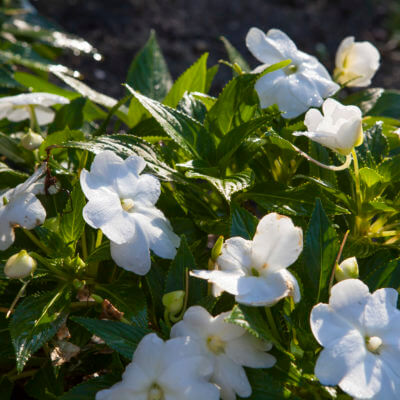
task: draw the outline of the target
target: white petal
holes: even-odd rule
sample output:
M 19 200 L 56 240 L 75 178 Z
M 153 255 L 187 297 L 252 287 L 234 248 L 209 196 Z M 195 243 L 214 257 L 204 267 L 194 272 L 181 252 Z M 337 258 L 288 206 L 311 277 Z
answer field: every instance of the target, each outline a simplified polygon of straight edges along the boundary
M 315 374 L 322 384 L 327 385 L 337 385 L 346 375 L 350 373 L 355 366 L 362 362 L 367 355 L 367 351 L 365 347 L 363 336 L 356 330 L 352 330 L 345 336 L 341 336 L 328 347 L 322 350 L 322 351 L 318 358 L 315 368 Z
M 10 103 L 0 103 L 0 120 L 7 117 L 7 116 L 12 109 L 13 107 L 14 106 Z
M 113 192 L 106 188 L 100 188 L 96 191 L 98 196 L 96 199 L 92 198 L 85 206 L 83 210 L 83 216 L 86 222 L 95 229 L 101 229 L 104 234 L 112 241 L 118 244 L 127 243 L 135 234 L 137 227 L 134 220 L 131 215 L 123 210 L 119 199 L 115 192 Z
M 354 37 L 350 36 L 351 37 L 345 37 L 340 44 L 336 53 L 335 64 L 337 68 L 342 68 L 342 67 L 347 56 L 349 50 L 353 45 L 354 41 Z
M 203 307 L 197 306 L 193 306 L 186 310 L 184 315 L 183 320 L 175 324 L 171 329 L 171 337 L 188 336 L 197 339 L 206 338 L 209 333 L 210 324 L 212 317 Z
M 5 207 L 1 208 L 0 209 L 0 251 L 3 251 L 10 247 L 13 243 L 15 239 L 15 236 L 14 231 L 9 221 L 7 216 L 4 211 L 5 211 Z
M 159 197 L 161 192 L 160 183 L 156 177 L 146 174 L 140 176 L 134 189 L 132 192 L 132 197 L 138 202 L 146 206 L 154 206 L 157 201 Z
M 283 83 L 285 78 L 285 74 L 282 70 L 278 70 L 267 74 L 258 79 L 255 84 L 255 90 L 256 90 L 260 100 L 260 104 L 261 108 L 266 108 L 270 106 L 278 103 L 277 97 L 277 93 L 282 89 L 282 81 Z
M 32 105 L 36 105 L 49 106 L 57 104 L 67 104 L 70 102 L 67 98 L 53 94 L 48 93 L 44 92 L 37 92 L 35 93 L 24 93 L 17 95 L 13 96 L 9 96 L 0 98 L 0 103 L 10 103 L 16 106 Z
M 194 270 L 189 273 L 193 276 L 198 278 L 207 280 L 212 283 L 216 284 L 222 290 L 234 295 L 239 295 L 238 283 L 240 278 L 244 276 L 244 274 L 235 272 L 215 270 L 211 271 L 203 270 Z
M 312 108 L 314 109 L 310 109 L 305 115 L 305 118 L 304 123 L 309 131 L 316 131 L 323 118 L 323 116 L 319 110 Z
M 277 271 L 277 272 L 269 274 L 263 277 L 248 277 L 248 276 L 240 278 L 238 282 L 238 295 L 236 295 L 236 301 L 239 303 L 255 306 L 271 306 L 283 298 L 289 296 L 293 295 L 294 290 L 292 282 L 288 280 L 284 271 Z
M 256 233 L 253 240 L 252 253 L 252 257 L 253 265 L 258 269 L 262 269 L 269 272 L 273 272 L 287 267 L 296 261 L 303 248 L 303 237 L 301 228 L 295 227 L 292 221 L 289 217 L 284 216 L 274 213 L 270 213 L 262 218 L 258 224 Z
M 271 345 L 256 338 L 247 333 L 240 337 L 231 341 L 226 344 L 225 351 L 226 355 L 233 360 L 236 364 L 254 368 L 271 368 L 276 362 L 276 358 L 264 351 L 270 349 Z
M 130 171 L 138 176 L 139 176 L 144 169 L 146 165 L 146 163 L 144 159 L 140 156 L 132 155 L 133 156 L 129 156 L 125 161 L 125 164 L 129 170 Z
M 5 212 L 8 220 L 12 227 L 18 225 L 24 228 L 29 230 L 43 223 L 46 217 L 46 211 L 40 201 L 31 193 L 24 193 L 20 194 L 11 200 L 5 208 Z
M 340 315 L 356 327 L 362 327 L 362 321 L 364 309 L 370 295 L 368 287 L 361 281 L 357 279 L 347 279 L 336 284 L 332 287 L 329 305 Z
M 268 39 L 264 32 L 257 28 L 253 27 L 248 31 L 246 38 L 246 45 L 251 53 L 260 61 L 268 65 L 274 64 L 284 60 L 283 56 L 273 41 L 269 40 Z
M 110 246 L 111 256 L 117 265 L 127 270 L 140 275 L 145 275 L 150 270 L 151 264 L 149 244 L 148 240 L 140 225 L 137 225 L 132 238 L 124 244 L 118 244 L 111 241 Z
M 230 271 L 242 274 L 245 271 L 251 266 L 251 255 L 252 241 L 244 239 L 240 237 L 234 237 L 229 239 L 224 242 L 220 256 L 217 259 L 217 263 L 220 269 L 224 271 Z
M 246 334 L 246 331 L 241 327 L 237 325 L 231 324 L 225 321 L 226 317 L 227 319 L 232 312 L 224 312 L 214 317 L 210 322 L 210 332 L 211 332 L 219 336 L 223 341 L 228 342 L 236 339 L 241 337 Z
M 329 346 L 338 339 L 349 334 L 354 329 L 353 325 L 343 318 L 331 307 L 327 304 L 320 303 L 313 307 L 310 318 L 310 323 L 313 334 L 319 343 L 323 346 Z
M 244 397 L 250 396 L 252 391 L 245 372 L 242 366 L 238 365 L 224 354 L 220 354 L 216 359 L 214 375 L 212 376 L 211 381 L 217 384 L 221 389 L 221 398 L 230 400 L 230 398 L 234 399 L 231 395 L 232 391 L 236 392 L 239 396 Z M 224 394 L 227 393 L 227 396 Z
M 296 46 L 292 40 L 282 31 L 278 29 L 270 29 L 267 33 L 267 39 L 273 42 L 274 45 L 284 57 L 284 59 L 289 59 L 295 55 L 298 51 Z
M 143 231 L 145 233 L 149 243 L 150 248 L 157 256 L 168 259 L 173 259 L 175 256 L 180 243 L 180 238 L 173 231 L 170 223 L 161 211 L 154 207 L 143 207 L 141 206 L 137 208 L 137 212 L 133 212 L 132 215 L 141 226 Z
M 370 399 L 381 390 L 382 384 L 382 360 L 369 352 L 365 357 L 364 361 L 357 364 L 348 369 L 347 373 L 339 383 L 339 387 L 344 391 L 354 397 Z
M 7 119 L 13 122 L 19 122 L 30 118 L 30 114 L 29 110 L 25 107 L 13 107 L 9 112 L 7 116 Z
M 122 382 L 119 382 L 111 387 L 111 388 L 99 391 L 96 395 L 96 400 L 133 400 L 131 399 L 140 400 L 147 400 L 147 392 L 138 392 L 133 390 L 126 385 Z
M 39 125 L 46 125 L 54 121 L 55 113 L 51 108 L 38 105 L 34 107 L 34 109 L 37 121 Z

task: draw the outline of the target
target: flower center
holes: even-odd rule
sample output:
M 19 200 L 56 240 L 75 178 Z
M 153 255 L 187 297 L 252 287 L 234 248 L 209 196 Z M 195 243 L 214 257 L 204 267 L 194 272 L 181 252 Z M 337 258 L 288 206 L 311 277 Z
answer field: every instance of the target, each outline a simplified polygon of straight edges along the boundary
M 4 196 L 2 199 L 3 205 L 4 206 L 5 206 L 9 203 L 8 199 Z
M 298 66 L 294 64 L 291 64 L 284 69 L 284 70 L 286 74 L 286 75 L 290 75 L 296 73 L 298 70 Z
M 133 200 L 128 198 L 129 199 L 122 199 L 120 200 L 122 208 L 126 211 L 129 212 L 133 209 L 134 205 L 134 204 Z
M 379 354 L 380 349 L 382 346 L 382 340 L 381 338 L 376 336 L 371 336 L 373 337 L 367 337 L 366 340 L 366 346 L 368 350 L 372 353 L 377 354 Z
M 224 352 L 225 346 L 225 342 L 218 336 L 212 335 L 207 338 L 207 345 L 210 351 L 214 353 L 215 354 L 220 354 Z
M 164 399 L 164 395 L 163 391 L 160 386 L 158 386 L 155 382 L 150 388 L 148 392 L 147 400 L 162 400 Z

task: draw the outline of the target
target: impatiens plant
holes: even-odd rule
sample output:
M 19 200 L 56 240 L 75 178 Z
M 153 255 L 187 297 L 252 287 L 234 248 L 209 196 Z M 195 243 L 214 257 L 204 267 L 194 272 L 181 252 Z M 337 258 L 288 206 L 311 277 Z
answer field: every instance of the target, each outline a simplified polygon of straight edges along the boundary
M 400 399 L 399 352 L 400 335 L 397 297 L 400 275 L 400 189 L 399 92 L 378 88 L 352 89 L 369 85 L 379 65 L 379 55 L 373 44 L 345 39 L 339 47 L 333 77 L 316 57 L 302 52 L 281 30 L 251 28 L 245 40 L 249 51 L 263 64 L 251 71 L 245 59 L 224 37 L 229 60 L 210 67 L 205 53 L 173 82 L 154 31 L 132 62 L 124 82 L 125 95 L 119 100 L 98 92 L 79 79 L 80 74 L 56 63 L 54 50 L 66 47 L 100 57 L 87 42 L 42 25 L 41 17 L 26 2 L 20 15 L 1 8 L 3 37 L 0 54 L 4 63 L 0 85 L 0 382 L 1 399 L 115 400 L 252 399 Z M 212 83 L 219 67 L 232 69 L 232 78 L 220 92 Z

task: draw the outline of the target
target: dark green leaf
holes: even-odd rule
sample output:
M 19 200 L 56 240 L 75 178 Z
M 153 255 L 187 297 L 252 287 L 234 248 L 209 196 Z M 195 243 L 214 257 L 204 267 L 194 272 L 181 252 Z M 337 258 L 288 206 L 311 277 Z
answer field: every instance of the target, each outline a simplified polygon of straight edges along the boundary
M 198 159 L 211 160 L 215 160 L 215 146 L 214 139 L 206 130 L 203 125 L 185 114 L 164 105 L 156 101 L 141 95 L 127 86 L 130 91 L 151 114 L 157 121 L 164 130 L 166 134 L 172 138 L 182 149 L 193 156 Z
M 354 93 L 347 97 L 343 102 L 344 104 L 349 105 L 356 105 L 362 110 L 363 114 L 367 114 L 371 110 L 372 110 L 384 92 L 384 89 L 380 88 L 369 88 L 364 90 Z
M 373 127 L 369 129 L 364 132 L 364 140 L 362 144 L 356 148 L 357 155 L 359 156 L 361 165 L 366 167 L 375 168 L 384 158 L 388 152 L 388 144 L 386 139 L 382 132 L 382 123 L 376 123 Z
M 25 149 L 17 144 L 17 142 L 5 134 L 0 131 L 0 155 L 3 155 L 10 160 L 16 163 L 21 164 L 27 163 L 29 164 L 33 163 L 34 158 L 32 152 Z
M 230 235 L 243 237 L 244 239 L 251 240 L 255 234 L 258 223 L 258 219 L 248 211 L 240 207 L 233 202 L 231 206 L 230 229 Z
M 62 291 L 47 292 L 39 296 L 30 296 L 26 298 L 19 304 L 14 313 L 10 323 L 10 332 L 16 356 L 17 370 L 21 371 L 32 354 L 42 347 L 42 345 L 52 338 L 64 322 L 68 312 L 68 308 L 70 301 L 70 294 L 67 288 Z
M 166 63 L 156 38 L 155 32 L 151 31 L 149 39 L 145 45 L 135 57 L 130 66 L 127 78 L 127 84 L 144 95 L 158 101 L 162 101 L 172 86 L 172 80 Z
M 305 239 L 305 244 L 303 253 L 304 257 L 304 264 L 305 274 L 301 277 L 309 298 L 315 298 L 315 303 L 322 301 L 326 301 L 328 297 L 328 287 L 331 274 L 339 248 L 338 238 L 335 230 L 328 218 L 319 199 L 317 199 L 316 203 L 308 228 Z
M 94 319 L 85 317 L 73 316 L 71 319 L 87 329 L 93 334 L 102 338 L 109 347 L 118 352 L 127 359 L 131 360 L 134 352 L 138 344 L 143 337 L 151 331 L 138 326 L 133 326 L 119 321 L 103 320 Z
M 400 92 L 395 90 L 385 90 L 379 97 L 372 108 L 368 110 L 368 115 L 372 115 L 377 116 L 393 118 L 398 118 L 400 114 Z
M 63 130 L 68 127 L 70 129 L 77 129 L 81 128 L 84 120 L 83 110 L 86 103 L 87 99 L 83 97 L 79 97 L 74 99 L 68 104 L 63 106 L 59 109 L 53 122 L 49 127 L 48 130 L 49 133 Z
M 0 163 L 0 189 L 6 188 L 9 187 L 14 187 L 18 184 L 21 183 L 27 179 L 28 175 L 10 168 L 5 164 L 1 162 Z
M 82 215 L 82 211 L 85 204 L 85 197 L 81 189 L 79 184 L 77 184 L 72 191 L 67 205 L 64 210 L 63 215 L 60 221 L 60 234 L 63 239 L 66 243 L 70 243 L 75 241 L 79 239 L 83 232 L 85 226 L 85 222 Z
M 207 111 L 206 107 L 203 102 L 195 97 L 191 94 L 185 93 L 178 105 L 177 110 L 183 112 L 192 118 L 196 120 L 201 123 L 203 123 L 206 115 Z

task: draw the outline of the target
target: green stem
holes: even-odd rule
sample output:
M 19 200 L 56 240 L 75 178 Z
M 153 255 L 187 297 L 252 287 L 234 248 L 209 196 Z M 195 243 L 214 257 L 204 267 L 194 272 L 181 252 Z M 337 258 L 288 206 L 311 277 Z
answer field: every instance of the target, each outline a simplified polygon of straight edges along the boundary
M 87 243 L 85 230 L 83 230 L 83 232 L 81 236 L 81 245 L 83 260 L 85 261 L 88 257 Z
M 19 291 L 17 295 L 14 299 L 6 315 L 6 320 L 11 315 L 19 299 L 24 295 L 26 288 L 30 281 L 26 281 L 23 285 Z
M 279 340 L 280 336 L 278 330 L 273 317 L 270 307 L 265 306 L 265 311 L 268 322 L 273 335 L 278 342 L 281 340 Z
M 96 277 L 97 275 L 97 274 L 99 263 L 97 260 L 96 262 L 90 263 L 88 266 L 88 275 Z M 99 247 L 100 246 L 102 241 L 103 235 L 102 231 L 100 229 L 97 231 L 97 235 L 95 245 L 95 249 Z
M 29 105 L 30 121 L 30 129 L 31 129 L 36 133 L 41 134 L 41 131 L 40 126 L 37 120 L 35 111 L 33 105 Z
M 355 178 L 356 194 L 357 210 L 360 211 L 362 201 L 361 194 L 360 184 L 359 167 L 357 155 L 355 150 L 353 147 L 351 154 L 352 154 L 354 169 Z
M 27 230 L 23 228 L 22 229 L 23 231 L 28 238 L 35 244 L 47 255 L 51 254 L 50 253 L 50 250 L 41 242 L 40 241 L 34 234 Z

